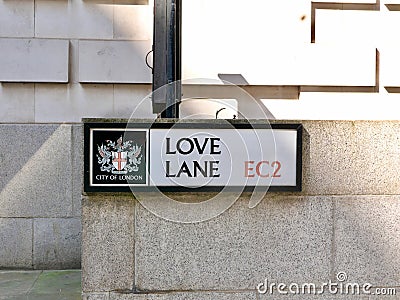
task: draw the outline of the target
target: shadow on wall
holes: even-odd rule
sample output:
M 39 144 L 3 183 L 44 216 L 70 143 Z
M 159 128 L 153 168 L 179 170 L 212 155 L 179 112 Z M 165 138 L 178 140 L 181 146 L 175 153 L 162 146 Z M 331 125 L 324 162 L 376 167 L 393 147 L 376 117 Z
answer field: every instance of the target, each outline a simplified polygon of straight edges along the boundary
M 43 147 L 51 135 L 54 134 L 58 126 L 43 126 L 34 134 L 36 126 L 8 125 L 2 125 L 1 128 L 0 134 L 5 142 L 0 144 L 0 159 L 2 175 L 0 178 L 0 186 L 2 193 L 6 189 L 8 185 L 14 185 L 9 181 L 17 180 L 15 177 L 24 170 L 29 170 L 29 162 L 32 161 L 33 156 L 38 153 L 41 147 Z M 23 184 L 24 181 L 28 181 L 36 176 L 29 175 L 31 176 L 24 178 L 26 180 L 20 180 L 19 185 Z
M 0 126 L 0 136 L 2 140 L 7 142 L 0 144 L 0 162 L 2 166 L 0 180 L 0 220 L 14 220 L 18 223 L 31 222 L 30 226 L 24 229 L 32 233 L 27 238 L 21 235 L 21 228 L 3 227 L 0 231 L 0 240 L 4 239 L 0 251 L 0 266 L 12 268 L 75 268 L 80 266 L 80 198 L 75 196 L 81 194 L 81 185 L 80 162 L 73 165 L 73 161 L 78 162 L 74 155 L 81 148 L 77 146 L 74 152 L 72 148 L 72 125 L 51 125 L 37 124 L 33 125 L 19 124 L 12 125 L 5 124 Z
M 91 41 L 82 41 L 80 48 L 87 47 L 87 52 L 80 50 L 80 82 L 113 83 L 128 83 L 141 82 L 140 76 L 134 74 L 151 72 L 147 69 L 143 69 L 145 57 L 148 50 L 143 43 L 130 43 L 123 41 L 125 49 L 124 51 L 126 58 L 132 52 L 132 60 L 136 62 L 130 66 L 130 70 L 137 69 L 134 71 L 130 71 L 125 68 L 130 63 L 122 60 L 116 63 L 112 63 L 120 53 L 118 37 L 114 35 L 114 41 L 104 41 L 94 47 L 90 46 Z M 239 97 L 227 87 L 223 86 L 222 80 L 218 86 L 214 86 L 205 84 L 184 88 L 184 98 L 196 98 L 225 99 L 235 99 L 238 103 L 237 107 L 240 112 L 247 117 L 251 115 L 254 118 L 265 118 L 274 119 L 274 117 L 261 101 L 261 99 L 298 99 L 299 93 L 299 87 L 295 86 L 240 86 L 256 100 L 254 101 L 249 101 L 243 97 Z M 136 22 L 123 22 L 118 19 L 116 12 L 121 11 L 119 5 L 130 4 L 136 4 L 136 1 L 114 2 L 114 12 L 111 16 L 107 1 L 85 1 L 85 3 L 91 3 L 100 4 L 93 7 L 113 22 L 114 31 L 125 36 L 130 37 L 135 36 L 134 31 L 147 31 L 143 25 L 138 28 Z M 199 116 L 210 117 L 209 110 L 214 115 L 214 104 L 208 103 L 204 101 L 199 107 L 195 102 L 189 103 L 185 103 L 183 114 L 187 116 L 187 111 L 196 111 Z M 120 74 L 127 74 L 132 72 L 131 76 L 139 76 L 135 80 L 122 78 Z M 98 71 L 93 67 L 93 61 L 98 65 L 103 67 Z M 119 86 L 115 85 L 113 89 L 118 90 Z M 151 11 L 152 1 L 149 5 L 149 11 Z M 151 34 L 147 37 L 151 40 Z M 149 28 L 153 25 L 148 23 Z M 211 95 L 211 97 L 203 96 L 204 95 Z M 129 17 L 134 18 L 135 14 Z M 125 14 L 125 19 L 128 15 L 129 14 Z M 239 85 L 240 83 L 232 82 Z
M 210 118 L 215 117 L 215 113 L 218 107 L 226 107 L 228 111 L 224 111 L 220 118 L 232 118 L 234 113 L 227 114 L 233 109 L 237 110 L 236 114 L 238 118 L 266 119 L 276 119 L 271 112 L 261 101 L 263 99 L 281 99 L 291 100 L 298 99 L 299 92 L 299 88 L 294 86 L 238 86 L 226 84 L 224 85 L 207 85 L 185 84 L 182 89 L 183 93 L 183 116 L 196 114 Z M 189 100 L 192 103 L 184 103 Z

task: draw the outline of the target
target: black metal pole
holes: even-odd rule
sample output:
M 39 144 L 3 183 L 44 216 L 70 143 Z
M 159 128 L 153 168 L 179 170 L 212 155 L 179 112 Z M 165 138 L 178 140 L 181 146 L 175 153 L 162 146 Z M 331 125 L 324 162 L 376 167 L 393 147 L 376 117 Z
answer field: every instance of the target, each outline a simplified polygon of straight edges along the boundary
M 153 113 L 161 113 L 162 117 L 169 118 L 179 118 L 179 105 L 181 97 L 181 6 L 182 0 L 155 0 L 154 13 L 153 60 Z
M 167 0 L 167 2 L 171 1 L 169 7 L 167 7 L 167 12 L 170 14 L 167 17 L 168 34 L 167 43 L 167 67 L 166 71 L 167 75 L 167 84 L 168 82 L 167 91 L 166 105 L 165 116 L 167 118 L 176 118 L 176 90 L 175 86 L 176 76 L 176 69 L 175 65 L 176 61 L 175 57 L 176 53 L 175 49 L 176 47 L 176 17 L 175 8 L 176 10 L 175 0 Z

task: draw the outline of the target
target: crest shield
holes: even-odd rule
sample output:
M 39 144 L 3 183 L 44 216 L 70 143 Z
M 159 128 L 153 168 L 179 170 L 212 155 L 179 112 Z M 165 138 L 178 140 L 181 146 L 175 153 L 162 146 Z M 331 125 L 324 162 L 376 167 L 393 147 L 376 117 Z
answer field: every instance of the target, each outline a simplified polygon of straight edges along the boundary
M 113 150 L 112 155 L 112 163 L 114 167 L 115 167 L 117 171 L 120 171 L 124 169 L 127 163 L 127 152 L 114 152 Z
M 98 145 L 98 153 L 97 155 L 98 163 L 100 166 L 100 171 L 105 172 L 110 172 L 113 174 L 126 174 L 139 171 L 139 167 L 142 163 L 142 145 L 135 144 L 133 140 L 123 141 L 122 136 L 115 142 L 110 140 L 106 140 L 106 144 Z

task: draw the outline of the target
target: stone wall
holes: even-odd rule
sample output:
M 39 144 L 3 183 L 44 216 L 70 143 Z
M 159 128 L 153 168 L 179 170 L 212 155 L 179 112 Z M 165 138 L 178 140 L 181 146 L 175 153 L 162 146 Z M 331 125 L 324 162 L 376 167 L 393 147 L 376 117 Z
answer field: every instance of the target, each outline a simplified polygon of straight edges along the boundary
M 81 218 L 82 156 L 82 125 L 22 124 L 1 124 L 0 129 L 0 135 L 2 142 L 0 146 L 0 160 L 2 172 L 0 179 L 0 245 L 0 268 L 40 269 L 55 268 L 80 268 Z
M 135 118 L 153 118 L 150 98 L 142 102 L 151 90 L 151 70 L 146 66 L 145 57 L 152 45 L 152 0 L 0 0 L 0 161 L 2 165 L 0 175 L 0 268 L 67 268 L 80 266 L 80 177 L 74 173 L 81 169 L 79 144 L 83 138 L 76 134 L 81 118 L 129 118 L 135 109 Z M 230 118 L 239 111 L 250 118 L 329 120 L 399 120 L 400 82 L 398 74 L 400 41 L 393 29 L 399 27 L 399 1 L 395 0 L 277 1 L 253 0 L 245 2 L 226 0 L 183 0 L 183 75 L 186 80 L 195 77 L 218 80 L 226 76 L 242 86 L 256 101 L 250 103 L 248 97 L 240 98 L 235 90 L 214 81 L 203 80 L 201 85 L 183 87 L 183 95 L 181 117 L 214 118 L 217 110 L 229 103 L 234 111 L 226 109 L 220 113 L 220 118 Z M 305 186 L 313 196 L 315 186 L 328 192 L 335 189 L 348 194 L 371 194 L 371 188 L 396 189 L 396 184 L 387 185 L 385 180 L 393 173 L 382 173 L 380 180 L 371 179 L 370 172 L 382 172 L 377 161 L 365 165 L 355 157 L 356 164 L 341 165 L 335 160 L 312 170 L 312 179 Z M 319 184 L 318 174 L 324 177 L 327 166 L 334 167 L 335 179 Z M 349 184 L 347 174 L 354 174 L 353 184 Z M 376 141 L 376 145 L 386 146 L 385 142 Z M 358 182 L 371 182 L 367 187 Z M 323 142 L 330 143 L 329 135 Z
M 80 122 L 83 117 L 102 117 L 109 116 L 129 118 L 132 112 L 151 89 L 151 71 L 145 64 L 144 57 L 151 48 L 151 32 L 152 14 L 148 1 L 136 0 L 121 1 L 45 0 L 24 0 L 14 1 L 0 0 L 0 165 L 0 268 L 27 269 L 52 269 L 79 268 L 81 264 L 81 209 L 83 140 Z M 141 117 L 152 117 L 151 106 L 148 102 L 146 107 L 140 111 Z
M 258 206 L 252 209 L 248 207 L 249 195 L 244 195 L 229 209 L 221 215 L 208 221 L 194 224 L 176 223 L 159 218 L 147 210 L 129 194 L 110 195 L 104 194 L 88 194 L 83 197 L 83 223 L 82 263 L 84 299 L 271 299 L 304 299 L 305 295 L 289 296 L 259 294 L 255 287 L 266 279 L 276 283 L 309 283 L 338 282 L 336 277 L 339 272 L 346 272 L 349 283 L 369 283 L 375 287 L 398 287 L 400 278 L 398 267 L 400 260 L 398 249 L 400 238 L 398 227 L 400 219 L 400 176 L 397 171 L 400 166 L 400 122 L 302 121 L 304 126 L 303 191 L 298 193 L 269 193 Z M 353 299 L 349 296 L 326 294 L 313 297 L 320 299 Z M 197 194 L 189 194 L 182 197 L 187 201 L 196 201 Z M 376 299 L 370 295 L 363 295 L 354 299 Z M 386 295 L 385 299 L 398 299 Z
M 183 0 L 183 62 L 183 78 L 227 79 L 244 86 L 256 100 L 263 103 L 271 113 L 268 117 L 280 119 L 391 119 L 399 119 L 398 107 L 400 82 L 398 74 L 400 39 L 392 30 L 399 26 L 399 0 L 336 1 L 286 0 L 274 1 L 252 0 L 245 4 L 228 0 Z M 85 117 L 129 118 L 133 110 L 151 90 L 151 69 L 146 66 L 145 57 L 152 47 L 152 0 L 103 0 L 99 1 L 71 0 L 22 0 L 16 1 L 0 0 L 0 122 L 15 123 L 43 123 L 78 122 Z M 184 113 L 192 112 L 213 117 L 217 108 L 204 98 L 202 103 L 192 103 Z M 236 100 L 239 108 L 257 119 L 259 109 L 240 99 L 214 92 L 207 97 Z M 140 112 L 141 117 L 153 118 L 149 102 Z M 184 89 L 184 100 L 194 94 Z M 211 81 L 203 80 L 203 84 Z

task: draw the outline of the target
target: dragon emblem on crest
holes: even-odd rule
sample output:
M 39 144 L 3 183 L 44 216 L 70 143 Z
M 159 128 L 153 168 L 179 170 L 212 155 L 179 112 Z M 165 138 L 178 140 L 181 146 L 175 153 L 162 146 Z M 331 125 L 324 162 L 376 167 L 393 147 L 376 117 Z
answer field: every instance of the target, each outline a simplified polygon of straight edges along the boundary
M 142 146 L 139 146 L 132 141 L 123 141 L 122 135 L 116 142 L 110 140 L 106 140 L 105 143 L 100 146 L 98 144 L 98 154 L 96 155 L 98 162 L 101 171 L 111 172 L 113 174 L 125 174 L 133 172 L 137 172 L 142 161 Z

